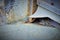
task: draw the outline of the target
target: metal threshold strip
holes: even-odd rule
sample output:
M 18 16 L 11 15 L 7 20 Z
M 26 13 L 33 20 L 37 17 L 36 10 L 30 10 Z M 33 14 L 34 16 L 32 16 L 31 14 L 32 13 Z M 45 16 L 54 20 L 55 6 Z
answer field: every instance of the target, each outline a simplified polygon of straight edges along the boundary
M 47 17 L 59 23 L 60 23 L 60 18 L 59 20 L 60 16 L 56 14 L 45 9 L 41 7 L 38 7 L 37 11 L 32 15 L 28 17 L 34 18 L 38 18 Z
M 33 18 L 40 18 L 47 17 L 55 21 L 51 21 L 50 24 L 55 26 L 56 27 L 60 28 L 60 18 L 59 20 L 60 16 L 54 13 L 43 8 L 39 6 L 38 5 L 37 11 L 32 15 L 28 17 Z M 59 23 L 59 24 L 58 25 L 58 23 Z

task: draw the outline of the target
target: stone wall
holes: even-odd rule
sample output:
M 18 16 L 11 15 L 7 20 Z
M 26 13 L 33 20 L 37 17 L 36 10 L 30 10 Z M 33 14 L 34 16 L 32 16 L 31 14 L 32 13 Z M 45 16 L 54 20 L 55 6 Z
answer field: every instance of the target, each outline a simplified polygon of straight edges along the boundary
M 13 21 L 20 21 L 18 20 L 22 21 L 26 21 L 27 19 L 27 14 L 28 4 L 28 0 L 15 0 L 13 7 L 10 11 L 8 15 L 7 14 L 8 23 L 12 22 Z

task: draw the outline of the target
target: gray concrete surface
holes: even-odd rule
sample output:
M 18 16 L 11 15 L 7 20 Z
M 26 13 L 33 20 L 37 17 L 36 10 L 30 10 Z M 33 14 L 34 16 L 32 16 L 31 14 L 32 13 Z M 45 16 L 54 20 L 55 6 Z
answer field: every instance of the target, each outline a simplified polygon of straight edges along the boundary
M 18 22 L 19 23 L 5 25 L 1 26 L 0 27 L 0 40 L 60 40 L 60 31 L 58 29 L 50 27 L 43 26 L 34 24 L 27 23 L 26 25 L 26 23 L 22 23 Z

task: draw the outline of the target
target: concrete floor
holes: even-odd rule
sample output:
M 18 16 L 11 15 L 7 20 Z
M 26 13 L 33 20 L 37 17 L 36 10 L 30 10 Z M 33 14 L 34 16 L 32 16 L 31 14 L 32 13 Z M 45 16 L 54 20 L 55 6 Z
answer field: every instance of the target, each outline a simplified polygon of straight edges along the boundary
M 34 24 L 27 23 L 23 23 L 17 22 L 19 23 L 5 25 L 1 26 L 0 27 L 0 40 L 59 40 L 60 38 L 59 39 L 60 35 L 60 31 L 58 29 L 50 27 L 43 26 L 39 25 L 41 26 Z

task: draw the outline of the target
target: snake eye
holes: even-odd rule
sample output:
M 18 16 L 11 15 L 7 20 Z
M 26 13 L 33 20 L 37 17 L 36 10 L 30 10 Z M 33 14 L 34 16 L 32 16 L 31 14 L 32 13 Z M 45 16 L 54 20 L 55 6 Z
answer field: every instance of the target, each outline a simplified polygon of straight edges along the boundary
M 51 3 L 51 5 L 54 5 L 54 3 Z

